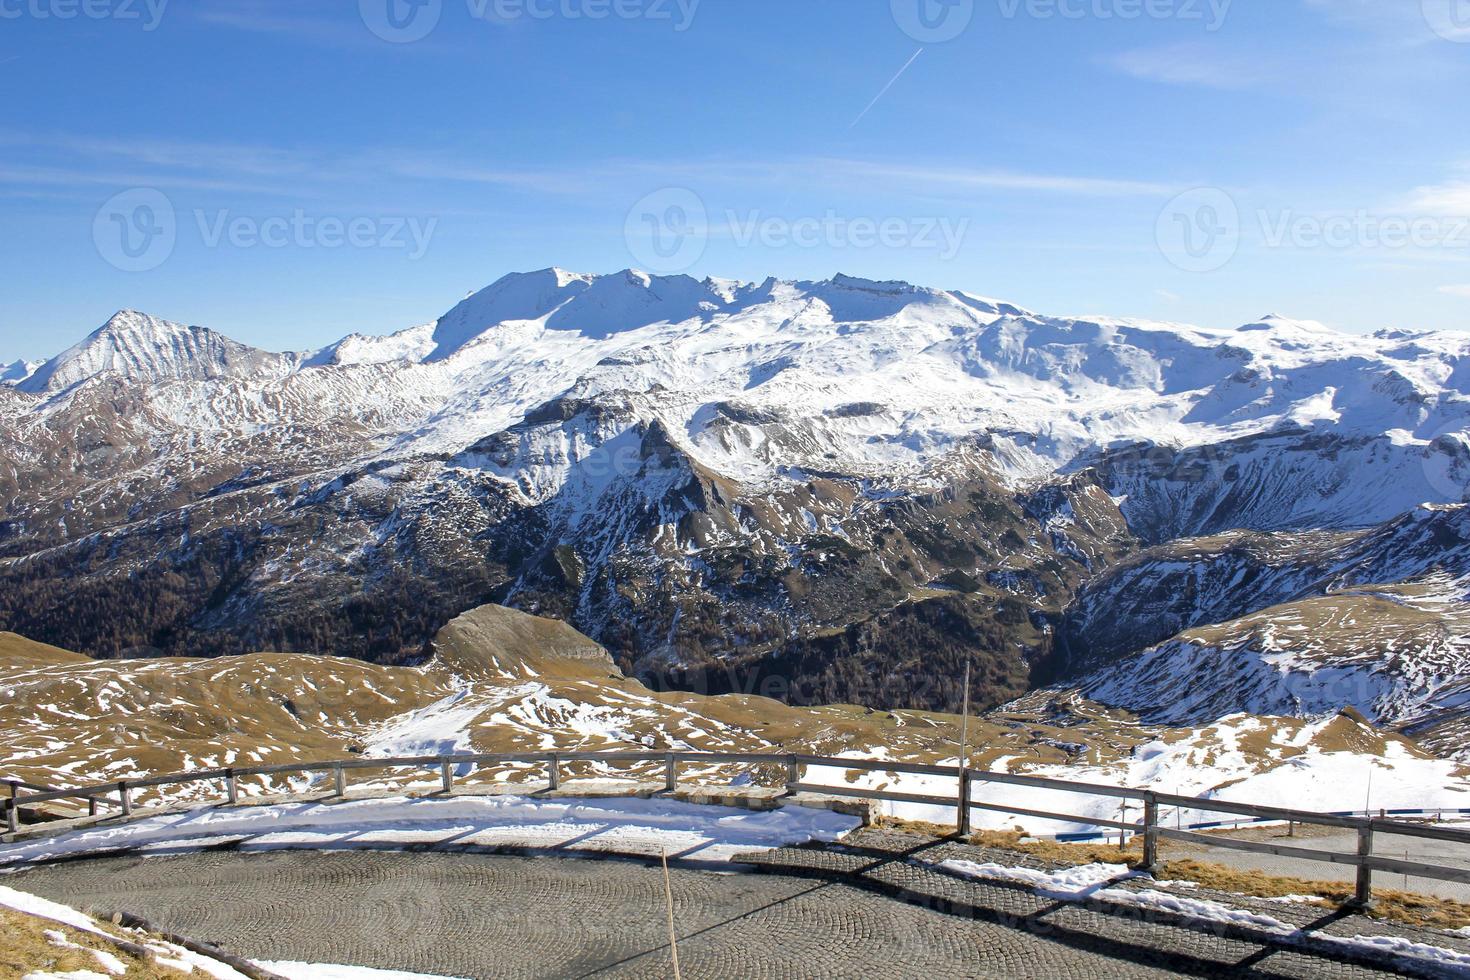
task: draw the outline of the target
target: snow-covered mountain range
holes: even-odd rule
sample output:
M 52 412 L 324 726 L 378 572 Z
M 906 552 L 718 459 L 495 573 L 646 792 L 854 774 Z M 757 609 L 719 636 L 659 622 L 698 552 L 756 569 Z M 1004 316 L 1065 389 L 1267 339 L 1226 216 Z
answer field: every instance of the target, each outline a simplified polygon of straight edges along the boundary
M 1422 718 L 1459 668 L 1465 486 L 1470 476 L 1470 336 L 1395 331 L 1355 337 L 1275 315 L 1230 331 L 1115 318 L 1050 317 L 966 293 L 854 279 L 756 284 L 626 273 L 595 277 L 553 270 L 504 277 L 432 322 L 388 337 L 353 335 L 318 351 L 280 354 L 256 350 L 211 331 L 126 311 L 46 364 L 6 367 L 0 397 L 0 628 L 99 655 L 289 649 L 393 660 L 411 656 L 456 613 L 492 600 L 567 619 L 652 682 L 718 690 L 773 684 L 787 700 L 949 706 L 960 663 L 979 658 L 992 704 L 1088 670 L 1091 697 L 1157 709 L 1159 692 L 1126 678 L 1195 676 L 1215 688 L 1241 673 L 1240 695 L 1178 708 L 1180 718 L 1239 704 L 1310 715 L 1352 704 L 1389 722 Z M 1319 655 L 1394 676 L 1384 697 L 1341 698 L 1291 679 Z M 1403 645 L 1411 632 L 1354 629 L 1340 607 L 1346 595 L 1433 618 L 1446 638 Z M 1263 628 L 1274 607 L 1315 641 L 1332 622 L 1334 640 L 1283 665 L 1292 630 Z

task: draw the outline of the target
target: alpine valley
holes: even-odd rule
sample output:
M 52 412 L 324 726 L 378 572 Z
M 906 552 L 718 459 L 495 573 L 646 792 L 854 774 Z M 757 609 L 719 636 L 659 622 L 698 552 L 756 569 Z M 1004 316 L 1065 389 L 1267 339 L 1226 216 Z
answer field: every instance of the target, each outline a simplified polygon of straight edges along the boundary
M 862 280 L 746 283 L 626 273 L 592 277 L 554 269 L 504 277 L 430 323 L 390 336 L 350 336 L 320 351 L 269 354 L 210 331 L 126 310 L 47 363 L 6 365 L 0 392 L 0 629 L 98 659 L 214 658 L 269 651 L 353 658 L 387 671 L 427 663 L 440 630 L 465 612 L 493 603 L 565 622 L 601 645 L 651 704 L 678 691 L 766 696 L 795 707 L 844 704 L 908 711 L 957 711 L 966 662 L 974 666 L 974 706 L 1013 720 L 1093 713 L 1149 726 L 1207 727 L 1239 714 L 1379 730 L 1405 753 L 1463 754 L 1470 719 L 1470 335 L 1389 331 L 1358 337 L 1275 315 L 1230 331 L 1114 318 L 1048 316 L 962 292 Z M 428 704 L 454 688 L 415 680 Z

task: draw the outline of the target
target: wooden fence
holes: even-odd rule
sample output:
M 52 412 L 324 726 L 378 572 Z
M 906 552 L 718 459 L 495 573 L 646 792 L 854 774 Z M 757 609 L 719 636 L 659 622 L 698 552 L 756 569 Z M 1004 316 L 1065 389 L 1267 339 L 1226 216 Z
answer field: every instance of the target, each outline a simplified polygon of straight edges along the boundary
M 1470 868 L 1454 868 L 1376 855 L 1375 842 L 1388 835 L 1470 844 L 1470 831 L 1390 819 L 1313 812 L 1167 794 L 1151 790 L 936 765 L 797 754 L 627 751 L 568 751 L 521 754 L 464 754 L 393 758 L 370 758 L 204 770 L 57 790 L 11 780 L 4 806 L 9 833 L 18 831 L 23 811 L 47 802 L 82 801 L 95 816 L 100 805 L 115 807 L 125 819 L 133 816 L 136 792 L 197 783 L 221 783 L 224 802 L 238 804 L 240 779 L 297 774 L 330 776 L 335 795 L 345 795 L 348 772 L 392 769 L 437 770 L 444 793 L 453 791 L 457 767 L 524 765 L 545 768 L 547 790 L 560 789 L 566 765 L 579 762 L 661 767 L 665 791 L 675 791 L 682 765 L 770 765 L 784 768 L 786 791 L 955 808 L 957 832 L 968 835 L 974 810 L 1107 828 L 1143 836 L 1143 869 L 1155 869 L 1160 839 L 1355 867 L 1357 904 L 1371 904 L 1373 874 L 1381 872 L 1470 884 Z M 1327 826 L 1356 832 L 1357 848 L 1351 853 L 1237 839 L 1163 826 L 1159 816 L 1162 808 L 1181 808 L 1234 815 L 1252 821 Z M 1004 784 L 1069 794 L 1116 799 L 1123 805 L 1135 802 L 1143 815 L 1139 822 L 1026 808 L 983 799 L 983 785 Z M 824 766 L 841 770 L 941 777 L 958 780 L 955 795 L 911 793 L 802 781 L 803 769 Z

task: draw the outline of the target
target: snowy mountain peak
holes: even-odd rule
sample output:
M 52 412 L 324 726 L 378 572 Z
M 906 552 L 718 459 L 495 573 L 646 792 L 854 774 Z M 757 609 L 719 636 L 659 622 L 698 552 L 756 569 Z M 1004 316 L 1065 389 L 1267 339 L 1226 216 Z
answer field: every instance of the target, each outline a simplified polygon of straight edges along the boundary
M 897 280 L 879 281 L 850 276 L 838 272 L 829 282 L 833 286 L 864 291 L 898 295 L 898 294 L 919 292 L 919 288 L 907 282 Z
M 497 326 L 513 322 L 536 321 L 553 330 L 572 330 L 597 339 L 660 322 L 681 322 L 728 305 L 733 295 L 728 284 L 708 279 L 702 282 L 686 275 L 656 276 L 630 269 L 604 276 L 577 274 L 553 268 L 530 273 L 508 275 L 464 300 L 436 322 L 433 336 L 435 347 L 426 360 L 437 361 L 451 357 Z
M 243 375 L 261 370 L 268 362 L 285 360 L 278 355 L 265 354 L 202 327 L 182 325 L 132 310 L 121 310 L 81 342 L 44 364 L 18 386 L 31 394 L 62 390 L 92 378 L 110 375 L 133 381 L 155 381 L 173 379 L 199 380 L 228 374 Z
M 0 364 L 0 384 L 18 384 L 22 382 L 32 374 L 39 363 L 17 360 L 9 364 Z
M 1301 320 L 1272 313 L 1263 317 L 1258 321 L 1238 327 L 1241 332 L 1266 331 L 1299 331 L 1318 334 L 1332 334 L 1337 333 L 1332 328 L 1317 321 Z

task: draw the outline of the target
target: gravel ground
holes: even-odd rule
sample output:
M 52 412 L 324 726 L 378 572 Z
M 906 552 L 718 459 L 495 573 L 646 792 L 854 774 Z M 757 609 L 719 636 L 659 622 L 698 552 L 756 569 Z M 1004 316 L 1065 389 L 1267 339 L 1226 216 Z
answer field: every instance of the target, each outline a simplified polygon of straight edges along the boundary
M 71 861 L 6 876 L 6 884 L 78 906 L 140 914 L 157 925 L 259 959 L 343 963 L 466 977 L 670 976 L 662 876 L 658 867 L 635 861 L 504 854 L 347 851 L 240 854 L 222 851 L 162 857 L 120 857 Z M 1057 903 L 1020 888 L 957 879 L 925 864 L 951 857 L 1020 864 L 1019 856 L 900 834 L 864 831 L 843 848 L 794 848 L 749 857 L 761 873 L 715 873 L 676 867 L 671 873 L 685 977 L 1035 977 L 1039 978 L 1214 977 L 1369 977 L 1399 975 L 1385 965 L 1351 962 L 1317 951 L 1281 947 L 1262 935 L 1192 926 L 1165 914 L 1140 915 L 1120 908 Z M 1354 916 L 1327 922 L 1321 909 L 1269 905 L 1260 910 L 1297 925 L 1315 925 L 1344 936 L 1380 930 L 1381 925 Z M 1410 937 L 1447 946 L 1446 936 L 1427 933 Z

